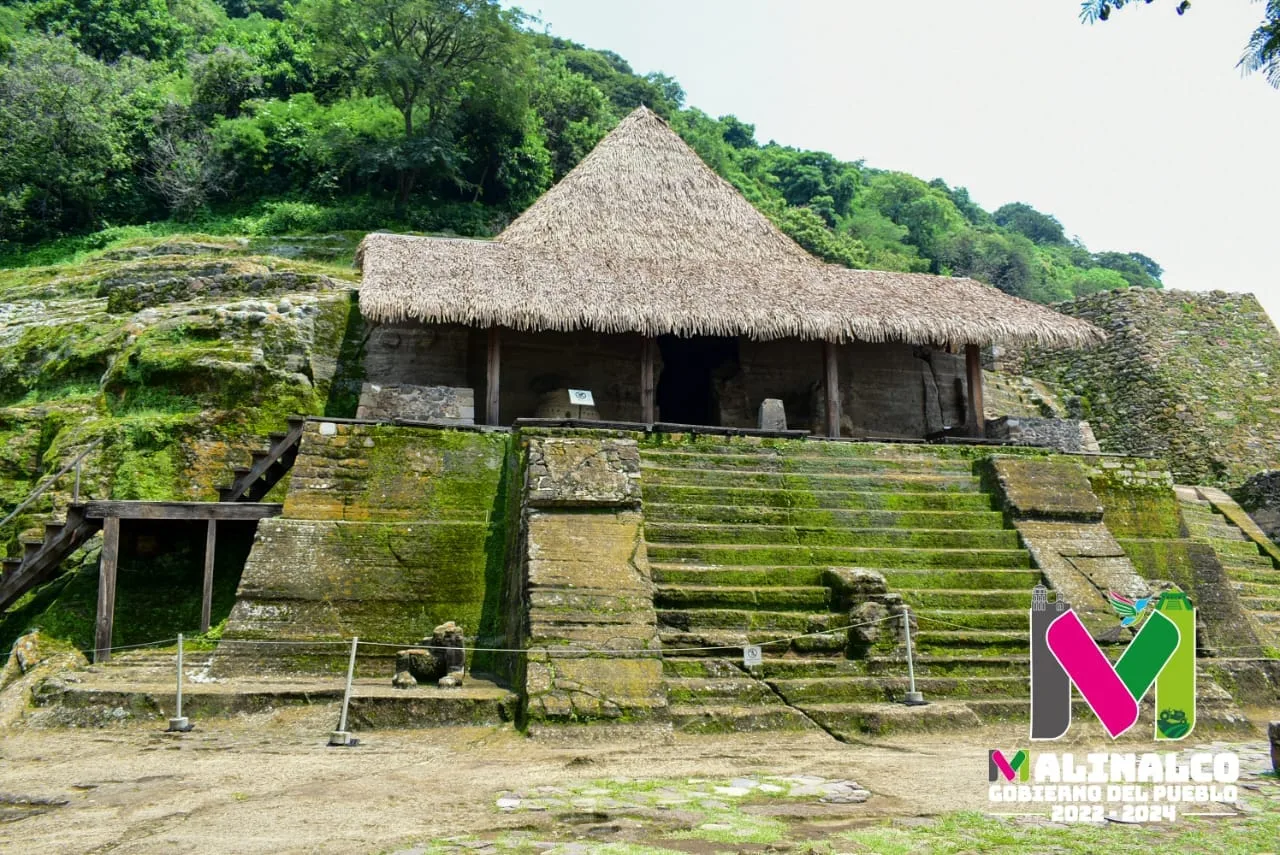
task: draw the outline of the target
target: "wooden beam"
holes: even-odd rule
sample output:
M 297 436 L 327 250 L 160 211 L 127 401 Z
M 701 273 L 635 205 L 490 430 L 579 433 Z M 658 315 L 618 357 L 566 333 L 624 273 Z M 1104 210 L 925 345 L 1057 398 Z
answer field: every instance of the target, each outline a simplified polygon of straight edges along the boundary
M 840 390 L 838 372 L 838 344 L 828 341 L 824 345 L 825 378 L 826 396 L 826 420 L 827 436 L 832 437 L 840 437 Z
M 651 424 L 656 421 L 655 390 L 655 352 L 657 348 L 655 339 L 645 335 L 642 346 L 641 375 L 641 422 Z
M 486 408 L 485 412 L 486 424 L 495 426 L 500 424 L 500 393 L 500 373 L 501 351 L 500 329 L 497 325 L 489 327 L 488 335 L 486 389 Z
M 109 517 L 104 521 L 98 592 L 94 663 L 104 663 L 110 661 L 119 547 L 120 521 L 119 517 Z
M 970 344 L 965 347 L 966 359 L 967 391 L 967 411 L 970 435 L 979 438 L 985 437 L 985 423 L 983 393 L 983 377 L 981 361 L 981 350 L 978 345 Z
M 278 516 L 282 513 L 283 505 L 274 503 L 236 502 L 182 502 L 98 500 L 86 503 L 85 516 L 90 519 L 108 519 L 112 517 L 124 519 L 170 520 L 218 520 L 249 521 Z
M 216 548 L 216 533 L 217 521 L 211 518 L 207 524 L 206 544 L 205 548 L 201 614 L 201 633 L 207 633 L 210 628 L 215 554 Z

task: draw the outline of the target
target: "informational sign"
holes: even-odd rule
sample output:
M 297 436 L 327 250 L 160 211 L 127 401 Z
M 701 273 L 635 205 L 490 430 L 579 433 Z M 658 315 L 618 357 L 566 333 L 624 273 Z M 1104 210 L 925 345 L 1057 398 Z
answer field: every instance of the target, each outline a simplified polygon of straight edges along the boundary
M 763 662 L 762 649 L 759 645 L 750 645 L 743 648 L 743 659 L 744 667 L 750 668 L 761 666 Z
M 569 389 L 568 391 L 570 404 L 580 406 L 594 406 L 594 402 L 592 392 L 588 390 Z

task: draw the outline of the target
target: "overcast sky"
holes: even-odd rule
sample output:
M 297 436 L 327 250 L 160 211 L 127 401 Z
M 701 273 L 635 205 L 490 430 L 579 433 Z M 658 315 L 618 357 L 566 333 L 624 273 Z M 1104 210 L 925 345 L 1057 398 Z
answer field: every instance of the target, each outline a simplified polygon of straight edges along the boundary
M 1166 288 L 1255 292 L 1274 318 L 1280 318 L 1280 280 L 1273 272 L 1277 206 L 1280 202 L 1280 94 L 1256 74 L 1244 79 L 1234 65 L 1264 10 L 1248 0 L 1197 1 L 1183 18 L 1174 13 L 1175 0 L 1128 7 L 1103 24 L 1082 25 L 1077 0 L 636 0 L 527 0 L 517 5 L 540 18 L 552 34 L 620 53 L 639 72 L 662 71 L 675 77 L 687 92 L 687 103 L 715 116 L 732 114 L 756 126 L 758 140 L 832 152 L 838 157 L 964 186 L 988 211 L 1017 200 L 1054 215 L 1092 250 L 1142 251 L 1164 266 Z

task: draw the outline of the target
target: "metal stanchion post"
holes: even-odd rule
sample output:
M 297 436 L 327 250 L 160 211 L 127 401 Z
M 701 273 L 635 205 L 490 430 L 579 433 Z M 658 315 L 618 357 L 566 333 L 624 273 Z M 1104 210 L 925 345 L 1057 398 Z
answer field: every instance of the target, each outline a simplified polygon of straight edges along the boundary
M 909 690 L 906 694 L 903 703 L 907 705 L 923 705 L 927 703 L 920 692 L 916 688 L 913 659 L 913 650 L 911 632 L 911 615 L 909 607 L 904 606 L 903 615 L 905 634 L 908 670 L 909 674 Z
M 169 719 L 167 732 L 188 733 L 192 728 L 187 717 L 182 715 L 183 697 L 183 680 L 184 638 L 182 633 L 178 634 L 176 707 L 175 716 Z
M 346 682 L 346 686 L 343 699 L 338 730 L 331 732 L 329 739 L 329 746 L 348 746 L 356 744 L 347 730 L 348 709 L 351 696 L 358 643 L 358 637 L 353 637 Z

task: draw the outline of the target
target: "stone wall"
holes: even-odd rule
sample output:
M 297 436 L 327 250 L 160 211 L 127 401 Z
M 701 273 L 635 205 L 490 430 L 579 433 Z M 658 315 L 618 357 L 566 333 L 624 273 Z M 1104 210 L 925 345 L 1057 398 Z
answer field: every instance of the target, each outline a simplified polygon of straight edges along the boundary
M 465 387 L 402 385 L 381 386 L 366 382 L 362 388 L 356 418 L 388 421 L 396 418 L 454 426 L 475 424 L 475 398 L 473 389 Z
M 964 356 L 901 344 L 854 343 L 840 346 L 837 356 L 841 391 L 842 435 L 863 437 L 876 435 L 922 437 L 933 431 L 964 423 L 966 402 Z M 743 339 L 740 343 L 740 374 L 721 385 L 720 392 L 723 424 L 734 427 L 756 427 L 760 403 L 769 397 L 783 400 L 789 427 L 825 435 L 825 372 L 822 342 L 787 340 L 760 342 Z
M 459 387 L 473 386 L 469 354 L 472 329 L 463 325 L 427 325 L 411 322 L 371 325 L 364 351 L 365 378 L 370 383 L 381 386 L 390 386 L 402 384 Z
M 899 344 L 852 343 L 838 349 L 844 436 L 920 437 L 945 427 L 965 424 L 964 356 L 930 348 Z M 626 334 L 601 334 L 588 331 L 530 333 L 502 330 L 501 422 L 545 414 L 549 399 L 560 389 L 586 389 L 593 392 L 595 408 L 583 417 L 614 421 L 641 421 L 640 378 L 641 336 Z M 756 428 L 761 401 L 774 397 L 784 402 L 789 426 L 825 434 L 824 362 L 822 342 L 792 340 L 756 341 L 740 339 L 737 371 L 714 380 L 722 426 Z M 366 380 L 377 386 L 449 386 L 474 388 L 476 399 L 485 400 L 486 331 L 458 326 L 402 325 L 375 326 L 366 345 Z M 659 355 L 655 365 L 655 382 L 660 381 L 664 367 Z
M 524 660 L 515 660 L 512 678 L 525 700 L 524 719 L 531 728 L 570 722 L 613 723 L 660 723 L 665 719 L 666 699 L 651 580 L 644 542 L 637 441 L 629 437 L 583 437 L 551 435 L 522 436 L 523 471 L 520 531 L 511 554 L 508 572 L 508 646 L 530 651 Z
M 341 649 L 319 643 L 351 638 L 402 644 L 413 643 L 444 621 L 457 621 L 473 646 L 499 647 L 503 633 L 500 596 L 505 528 L 505 458 L 510 440 L 506 435 L 311 420 L 307 423 L 282 517 L 261 522 L 223 638 L 244 640 L 271 639 L 313 643 L 297 648 L 230 646 L 218 649 L 217 670 L 227 673 L 279 670 L 297 672 L 341 670 L 345 664 Z M 390 677 L 386 658 L 395 648 L 370 649 L 361 670 Z M 493 663 L 472 661 L 472 667 L 487 671 Z
M 1217 291 L 1205 293 L 1127 289 L 1092 295 L 1055 306 L 1062 313 L 1092 321 L 1110 335 L 1106 344 L 1084 351 L 1028 351 L 1011 356 L 1010 363 L 1023 372 L 1050 382 L 1065 396 L 1079 396 L 1083 418 L 1089 419 L 1104 451 L 1166 458 L 1179 482 L 1234 486 L 1280 459 L 1280 335 L 1254 296 Z
M 1021 446 L 1050 448 L 1069 453 L 1097 453 L 1101 450 L 1088 422 L 1068 419 L 1003 416 L 987 422 L 987 438 L 1008 441 Z

